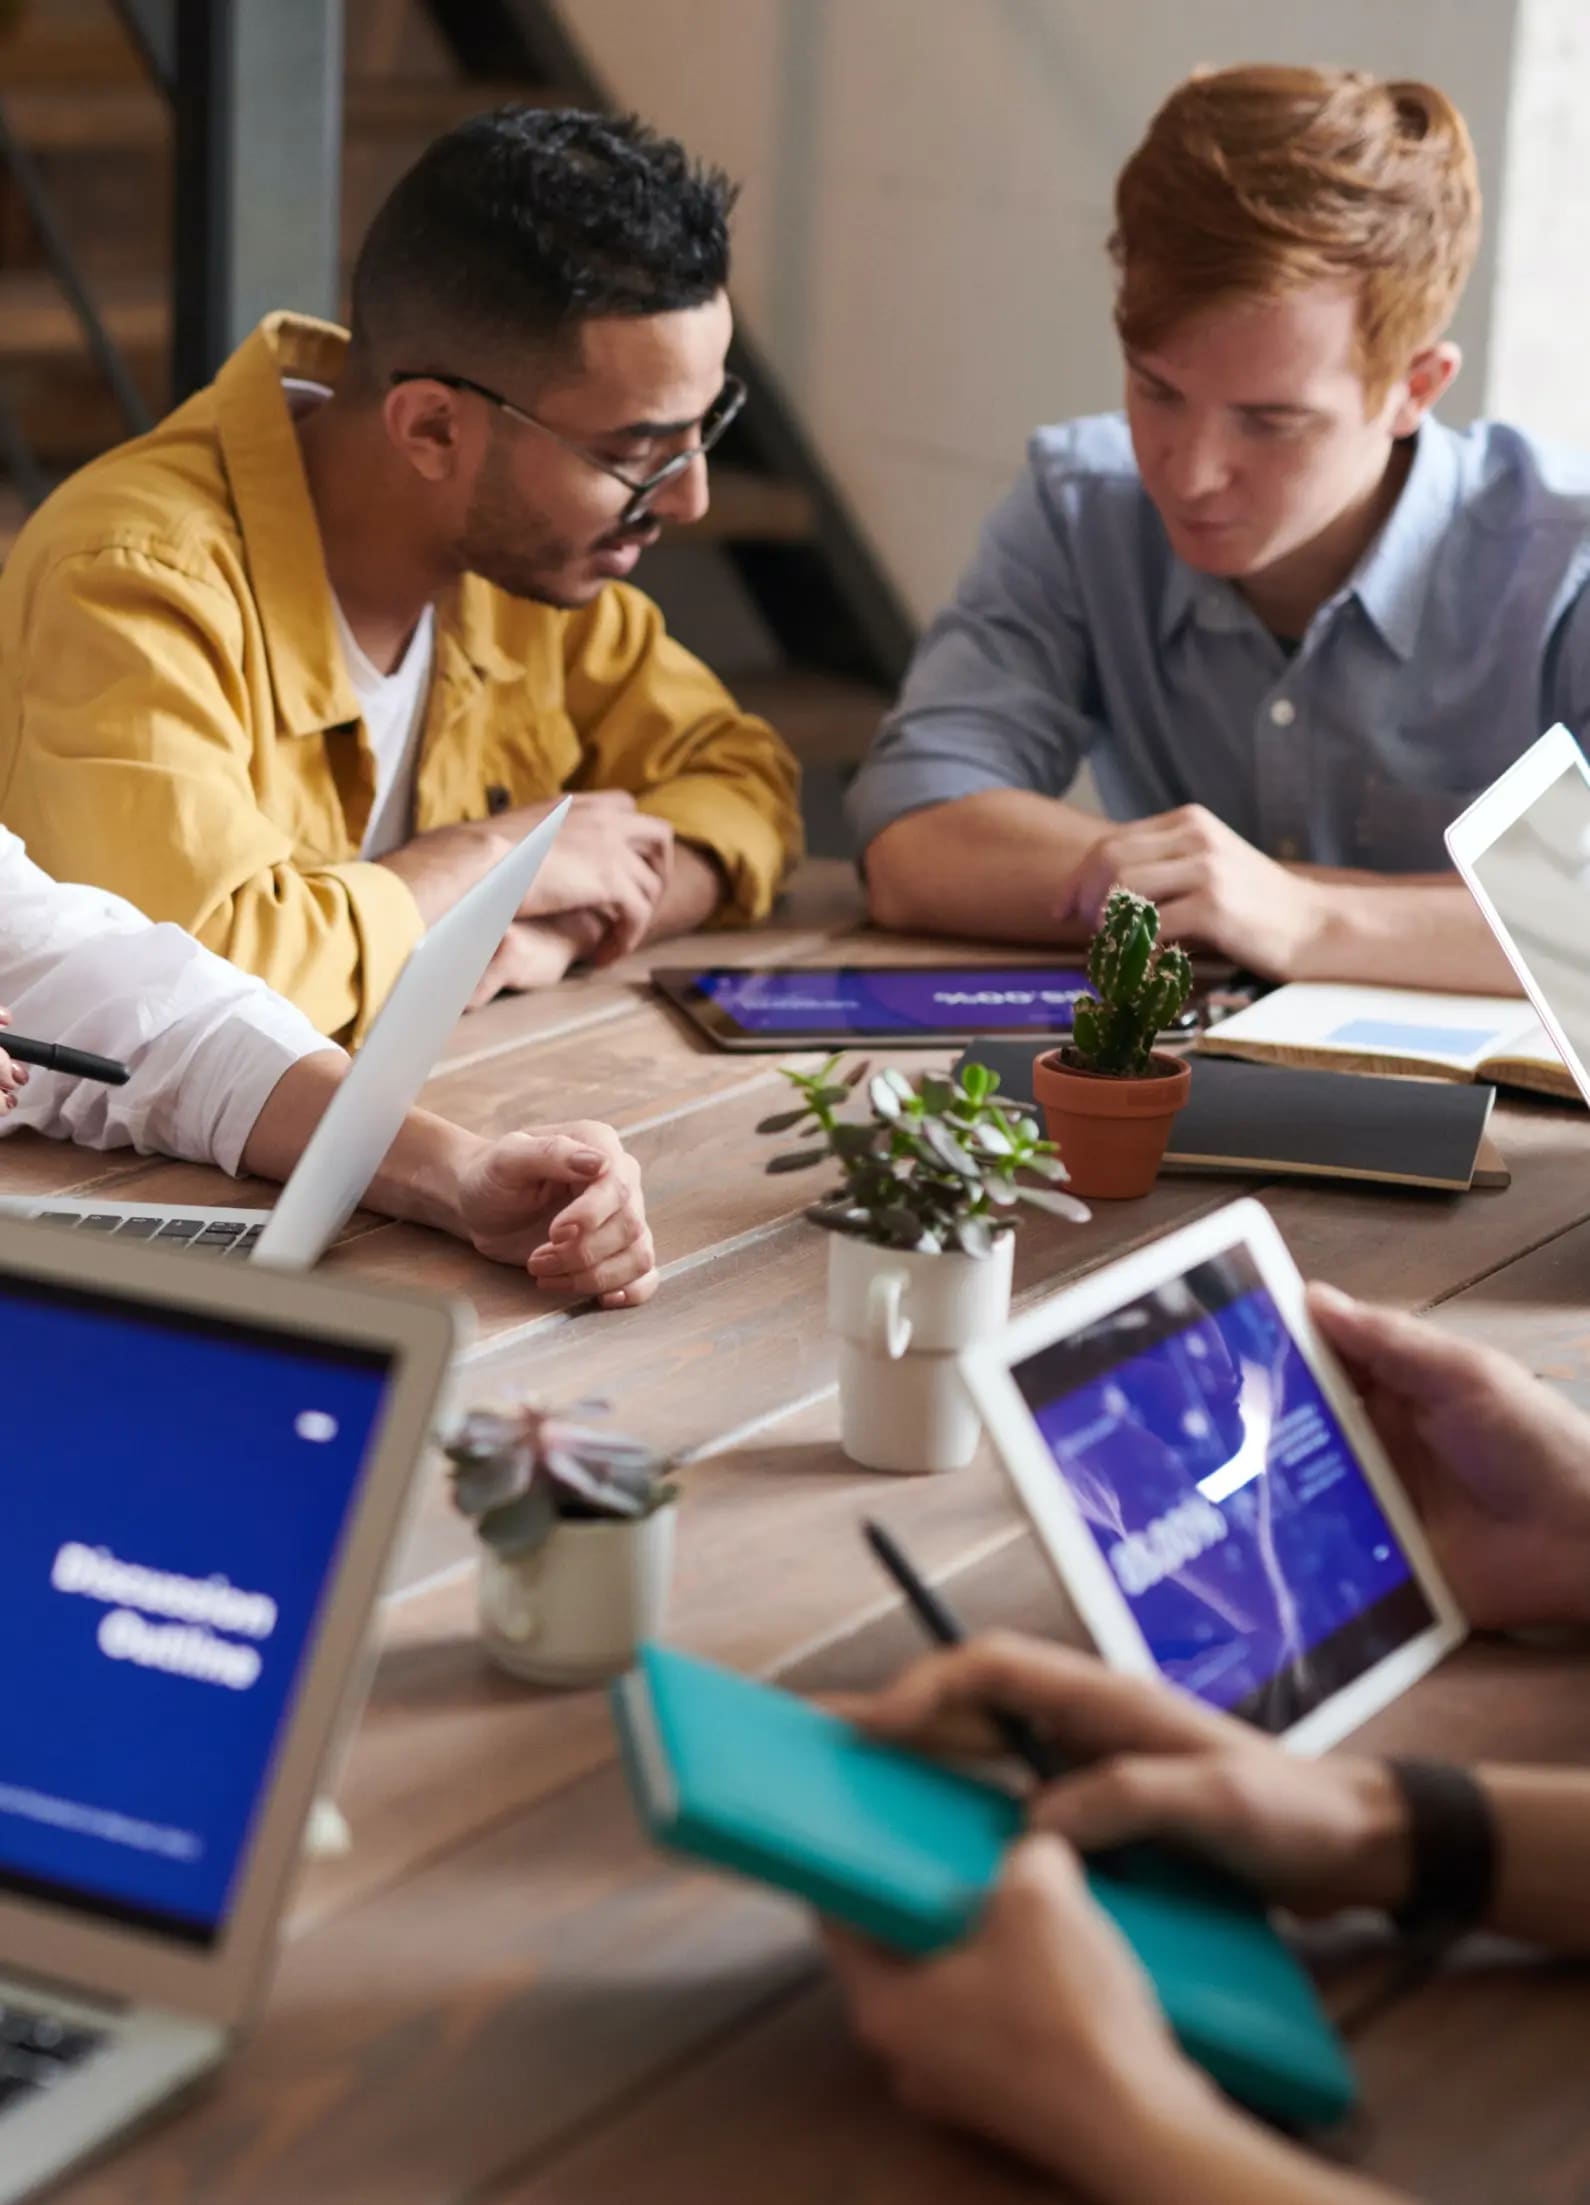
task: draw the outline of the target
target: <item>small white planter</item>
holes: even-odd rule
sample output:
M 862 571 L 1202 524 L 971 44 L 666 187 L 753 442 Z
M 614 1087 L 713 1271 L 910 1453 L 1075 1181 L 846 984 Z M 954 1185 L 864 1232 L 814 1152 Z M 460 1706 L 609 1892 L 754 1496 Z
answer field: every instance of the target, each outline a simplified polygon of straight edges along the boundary
M 999 1234 L 989 1258 L 890 1250 L 844 1234 L 831 1234 L 828 1291 L 829 1323 L 839 1340 L 841 1440 L 846 1456 L 863 1467 L 894 1472 L 925 1472 L 959 1468 L 971 1458 L 978 1441 L 980 1421 L 960 1378 L 954 1357 L 969 1342 L 1000 1329 L 1009 1314 L 1014 1234 Z
M 676 1505 L 671 1496 L 644 1518 L 561 1521 L 543 1545 L 529 1554 L 505 1559 L 488 1546 L 481 1546 L 478 1603 L 482 1638 L 495 1664 L 521 1680 L 559 1686 L 585 1686 L 620 1675 L 632 1665 L 638 1641 L 659 1635 L 665 1619 L 673 1558 Z

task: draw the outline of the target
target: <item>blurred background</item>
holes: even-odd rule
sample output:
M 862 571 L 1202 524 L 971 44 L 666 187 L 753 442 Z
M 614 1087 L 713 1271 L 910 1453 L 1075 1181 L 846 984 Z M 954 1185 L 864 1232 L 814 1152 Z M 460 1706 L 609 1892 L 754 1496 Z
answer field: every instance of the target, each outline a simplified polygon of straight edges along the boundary
M 733 288 L 753 402 L 713 465 L 711 515 L 650 554 L 640 577 L 684 639 L 780 725 L 807 763 L 809 828 L 819 850 L 843 851 L 838 796 L 925 621 L 954 582 L 984 513 L 1014 477 L 1032 426 L 1119 402 L 1104 245 L 1113 177 L 1165 92 L 1199 62 L 1309 60 L 1435 80 L 1466 113 L 1478 150 L 1488 209 L 1483 254 L 1455 329 L 1467 357 L 1445 418 L 1504 415 L 1544 435 L 1590 445 L 1590 277 L 1579 274 L 1590 225 L 1590 11 L 1581 0 L 0 0 L 0 552 L 53 481 L 196 387 L 269 307 L 338 314 L 351 255 L 381 195 L 429 139 L 465 115 L 507 99 L 633 108 L 743 179 Z

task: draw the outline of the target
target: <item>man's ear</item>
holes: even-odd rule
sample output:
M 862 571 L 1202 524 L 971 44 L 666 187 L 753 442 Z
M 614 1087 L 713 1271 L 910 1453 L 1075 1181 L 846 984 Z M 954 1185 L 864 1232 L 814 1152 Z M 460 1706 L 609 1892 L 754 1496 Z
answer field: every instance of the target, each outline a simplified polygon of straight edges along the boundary
M 387 393 L 382 408 L 384 425 L 392 445 L 427 483 L 444 483 L 453 479 L 467 463 L 466 442 L 470 427 L 456 391 L 439 382 L 422 379 L 395 384 Z
M 1461 348 L 1448 339 L 1421 350 L 1414 356 L 1402 381 L 1402 394 L 1393 412 L 1390 428 L 1394 438 L 1403 438 L 1413 434 L 1429 411 L 1449 388 L 1459 372 L 1462 361 Z

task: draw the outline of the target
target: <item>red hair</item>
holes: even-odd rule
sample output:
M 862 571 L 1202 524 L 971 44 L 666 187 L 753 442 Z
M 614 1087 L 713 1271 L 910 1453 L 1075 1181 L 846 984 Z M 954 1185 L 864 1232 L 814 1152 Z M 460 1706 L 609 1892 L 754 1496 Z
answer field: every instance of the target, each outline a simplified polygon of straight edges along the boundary
M 1358 286 L 1358 353 L 1371 411 L 1417 352 L 1445 332 L 1471 267 L 1479 239 L 1481 198 L 1472 143 L 1460 113 L 1442 93 L 1417 81 L 1381 81 L 1361 72 L 1278 66 L 1247 66 L 1196 73 L 1169 96 L 1117 181 L 1110 253 L 1117 271 L 1116 323 L 1126 346 L 1148 351 L 1194 312 L 1228 301 L 1273 298 L 1320 279 L 1349 280 Z

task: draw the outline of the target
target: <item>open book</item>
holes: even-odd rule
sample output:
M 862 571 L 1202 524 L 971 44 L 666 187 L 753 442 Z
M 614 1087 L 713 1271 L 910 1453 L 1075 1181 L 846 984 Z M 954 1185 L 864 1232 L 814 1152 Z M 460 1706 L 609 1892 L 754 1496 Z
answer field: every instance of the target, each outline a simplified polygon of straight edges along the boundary
M 1200 1051 L 1270 1062 L 1346 1071 L 1433 1076 L 1508 1085 L 1568 1099 L 1579 1098 L 1575 1081 L 1527 999 L 1425 992 L 1373 986 L 1295 983 L 1283 986 L 1208 1030 L 1196 1044 Z

